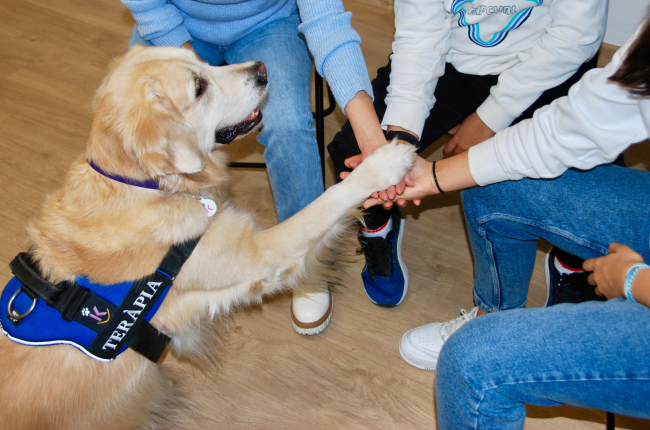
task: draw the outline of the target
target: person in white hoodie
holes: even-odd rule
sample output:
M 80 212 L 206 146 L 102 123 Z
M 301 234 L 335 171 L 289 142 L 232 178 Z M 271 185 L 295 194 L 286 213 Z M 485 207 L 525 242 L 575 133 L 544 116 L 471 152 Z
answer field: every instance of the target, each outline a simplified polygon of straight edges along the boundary
M 538 110 L 533 116 L 458 155 L 431 164 L 420 157 L 409 174 L 415 185 L 394 198 L 400 204 L 460 188 L 475 265 L 475 301 L 487 316 L 466 315 L 450 323 L 432 324 L 408 332 L 400 345 L 404 357 L 423 367 L 437 368 L 436 385 L 437 414 L 439 429 L 522 429 L 526 413 L 525 403 L 547 406 L 568 404 L 650 419 L 650 271 L 650 199 L 650 172 L 610 164 L 627 148 L 650 137 L 650 23 L 649 19 L 603 69 L 590 70 L 565 96 Z M 527 291 L 535 259 L 536 241 L 540 237 L 585 259 L 584 269 L 591 273 L 587 279 L 607 301 L 525 309 Z M 376 194 L 365 205 L 387 203 Z
M 389 64 L 379 70 L 373 85 L 375 109 L 389 140 L 395 137 L 418 146 L 420 152 L 448 132 L 454 135 L 444 148 L 444 154 L 459 153 L 493 136 L 497 132 L 532 115 L 535 110 L 566 94 L 571 86 L 588 70 L 595 67 L 597 53 L 604 34 L 608 0 L 512 0 L 507 2 L 494 0 L 395 0 L 395 39 Z M 365 290 L 371 300 L 381 306 L 395 306 L 401 303 L 408 291 L 408 272 L 401 255 L 401 244 L 404 233 L 404 221 L 396 207 L 387 212 L 378 206 L 367 213 L 359 237 L 366 259 L 362 274 Z M 376 149 L 377 145 L 358 142 L 350 126 L 346 124 L 328 147 L 337 175 L 355 166 Z M 390 197 L 404 190 L 404 183 L 386 191 Z

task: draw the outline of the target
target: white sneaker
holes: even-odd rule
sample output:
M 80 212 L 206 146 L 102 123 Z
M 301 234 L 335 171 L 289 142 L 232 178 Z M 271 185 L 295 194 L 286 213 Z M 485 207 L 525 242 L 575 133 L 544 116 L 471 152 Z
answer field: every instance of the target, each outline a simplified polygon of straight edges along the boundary
M 333 298 L 328 286 L 308 286 L 294 290 L 291 305 L 291 319 L 294 330 L 301 335 L 314 335 L 322 332 L 330 323 L 333 311 Z
M 475 307 L 469 312 L 463 309 L 461 311 L 461 316 L 448 322 L 442 323 L 432 323 L 410 330 L 404 334 L 400 342 L 399 349 L 401 355 L 404 360 L 411 365 L 420 369 L 431 371 L 435 371 L 440 351 L 443 345 L 448 338 L 463 325 L 468 321 L 476 317 L 479 308 Z

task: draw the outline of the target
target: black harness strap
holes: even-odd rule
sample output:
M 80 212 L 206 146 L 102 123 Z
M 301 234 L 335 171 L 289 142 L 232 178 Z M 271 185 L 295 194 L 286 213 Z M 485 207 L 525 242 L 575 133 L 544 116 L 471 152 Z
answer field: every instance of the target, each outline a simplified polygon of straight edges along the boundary
M 39 298 L 45 301 L 47 305 L 55 309 L 61 313 L 63 319 L 69 322 L 73 320 L 75 315 L 91 294 L 89 290 L 72 283 L 66 281 L 54 284 L 41 277 L 39 272 L 32 262 L 28 253 L 19 253 L 10 264 L 10 268 L 16 278 L 20 280 L 23 285 L 23 291 L 32 299 Z
M 125 343 L 132 349 L 156 364 L 163 360 L 169 344 L 171 340 L 168 336 L 158 330 L 146 320 L 143 320 L 137 328 L 125 339 Z M 199 237 L 184 243 L 172 246 L 158 267 L 156 276 L 162 275 L 167 278 L 170 285 L 178 274 L 185 263 L 192 253 L 201 238 Z
M 186 242 L 172 246 L 160 264 L 158 270 L 163 272 L 173 280 L 174 280 L 187 260 L 190 256 L 200 240 L 200 237 L 186 241 Z
M 99 300 L 106 306 L 117 309 L 115 304 L 111 304 L 86 288 L 66 281 L 54 285 L 42 277 L 27 253 L 20 253 L 9 265 L 15 277 L 23 284 L 22 290 L 32 299 L 40 298 L 49 306 L 60 312 L 63 319 L 69 322 L 74 320 L 86 325 L 79 317 L 81 309 L 88 303 Z M 127 325 L 132 327 L 124 334 L 109 330 L 99 332 L 89 349 L 98 356 L 108 354 L 106 345 L 115 352 L 119 352 L 124 344 L 155 363 L 159 361 L 166 351 L 171 339 L 142 317 Z M 154 274 L 136 281 L 124 301 L 132 303 L 146 286 L 152 284 L 159 285 L 152 291 L 145 296 L 153 298 L 141 311 L 143 317 L 153 308 L 164 289 L 171 285 L 200 240 L 199 237 L 171 247 Z M 97 327 L 88 326 L 95 331 Z M 112 324 L 103 328 L 108 329 Z
M 129 347 L 154 363 L 162 362 L 166 351 L 171 340 L 168 336 L 156 329 L 150 322 L 143 320 L 137 329 L 133 333 L 126 342 Z

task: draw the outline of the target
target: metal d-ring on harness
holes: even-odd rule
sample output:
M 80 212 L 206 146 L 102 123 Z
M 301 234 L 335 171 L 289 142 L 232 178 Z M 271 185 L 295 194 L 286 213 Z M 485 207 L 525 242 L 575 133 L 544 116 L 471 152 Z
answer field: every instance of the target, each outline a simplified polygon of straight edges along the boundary
M 0 315 L 2 330 L 9 339 L 22 344 L 36 346 L 63 344 L 75 346 L 87 355 L 101 361 L 111 361 L 129 347 L 155 363 L 159 362 L 164 356 L 171 339 L 159 331 L 149 322 L 164 299 L 176 276 L 199 242 L 200 237 L 171 247 L 154 273 L 140 280 L 107 286 L 93 283 L 85 277 L 78 277 L 74 283 L 65 281 L 54 285 L 42 277 L 27 253 L 20 253 L 9 265 L 15 276 L 9 283 L 0 297 L 0 302 L 6 303 L 7 315 Z M 28 309 L 21 313 L 15 308 L 22 299 L 21 306 Z M 17 300 L 22 292 L 31 299 L 31 307 L 26 298 Z
M 11 297 L 8 306 L 8 315 L 11 315 L 12 318 L 19 321 L 26 317 L 33 311 L 35 307 L 37 302 L 37 298 L 33 298 L 32 306 L 23 314 L 19 314 L 16 310 L 12 309 L 13 302 L 20 292 L 24 290 L 20 287 Z

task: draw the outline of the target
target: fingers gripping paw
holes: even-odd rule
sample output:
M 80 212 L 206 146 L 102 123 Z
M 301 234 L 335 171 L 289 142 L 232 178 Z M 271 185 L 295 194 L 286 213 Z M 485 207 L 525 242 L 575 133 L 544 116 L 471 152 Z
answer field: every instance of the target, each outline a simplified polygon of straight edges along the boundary
M 365 160 L 355 171 L 358 176 L 362 178 L 368 188 L 369 192 L 382 190 L 398 183 L 402 180 L 413 164 L 416 158 L 415 146 L 403 144 L 397 144 L 395 141 L 379 148 Z

